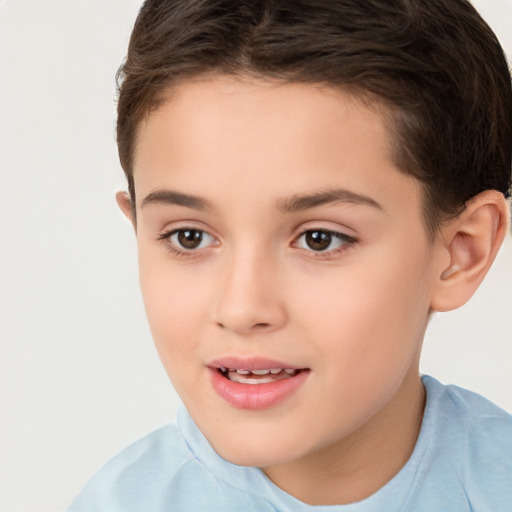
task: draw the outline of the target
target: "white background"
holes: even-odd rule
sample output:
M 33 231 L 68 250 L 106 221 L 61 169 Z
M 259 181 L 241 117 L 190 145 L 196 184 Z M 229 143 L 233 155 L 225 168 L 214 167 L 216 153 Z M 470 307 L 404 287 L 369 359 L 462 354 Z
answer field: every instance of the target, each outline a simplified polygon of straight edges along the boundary
M 87 479 L 110 457 L 136 438 L 173 419 L 178 401 L 160 365 L 147 328 L 138 288 L 134 235 L 115 207 L 114 192 L 125 186 L 114 143 L 115 73 L 124 55 L 130 30 L 141 2 L 136 0 L 0 0 L 0 512 L 42 512 L 63 510 Z M 488 280 L 468 306 L 435 319 L 428 333 L 422 368 L 445 382 L 454 382 L 480 392 L 512 411 L 512 241 L 509 237 Z M 476 2 L 512 56 L 512 0 L 482 0 Z

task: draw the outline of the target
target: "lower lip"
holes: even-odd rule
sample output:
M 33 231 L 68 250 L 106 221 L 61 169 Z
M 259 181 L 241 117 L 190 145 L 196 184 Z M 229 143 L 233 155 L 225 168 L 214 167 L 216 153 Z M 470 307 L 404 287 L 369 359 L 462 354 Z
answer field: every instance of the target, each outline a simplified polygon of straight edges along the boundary
M 216 369 L 209 368 L 211 373 L 212 385 L 218 395 L 230 404 L 237 408 L 243 409 L 254 410 L 268 409 L 277 405 L 295 392 L 306 380 L 309 374 L 309 370 L 304 370 L 292 377 L 270 383 L 258 384 L 245 384 L 231 381 L 225 377 Z

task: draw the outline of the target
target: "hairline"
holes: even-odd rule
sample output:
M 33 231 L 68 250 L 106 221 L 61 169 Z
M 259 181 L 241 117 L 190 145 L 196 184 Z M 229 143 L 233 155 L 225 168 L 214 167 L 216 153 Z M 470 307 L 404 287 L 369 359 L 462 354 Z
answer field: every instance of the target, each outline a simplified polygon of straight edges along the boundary
M 247 80 L 260 81 L 281 85 L 301 84 L 320 87 L 326 90 L 347 95 L 357 103 L 377 114 L 382 121 L 387 140 L 390 160 L 394 167 L 400 172 L 416 180 L 420 186 L 421 206 L 423 217 L 423 222 L 430 244 L 435 241 L 444 223 L 451 218 L 458 216 L 466 205 L 461 205 L 455 214 L 448 218 L 431 207 L 433 201 L 429 185 L 415 176 L 409 167 L 411 159 L 406 156 L 404 150 L 404 144 L 399 143 L 401 138 L 400 129 L 401 119 L 412 114 L 387 99 L 357 84 L 343 83 L 337 84 L 327 81 L 300 80 L 295 77 L 283 74 L 278 76 L 271 73 L 264 73 L 249 69 L 224 70 L 215 68 L 205 70 L 189 71 L 169 80 L 167 84 L 163 85 L 147 98 L 146 108 L 142 110 L 134 130 L 130 154 L 129 175 L 131 180 L 129 193 L 132 204 L 132 216 L 136 222 L 136 197 L 134 181 L 134 173 L 139 135 L 142 126 L 165 105 L 173 99 L 178 88 L 188 84 L 211 80 L 221 77 L 228 77 L 243 81 Z

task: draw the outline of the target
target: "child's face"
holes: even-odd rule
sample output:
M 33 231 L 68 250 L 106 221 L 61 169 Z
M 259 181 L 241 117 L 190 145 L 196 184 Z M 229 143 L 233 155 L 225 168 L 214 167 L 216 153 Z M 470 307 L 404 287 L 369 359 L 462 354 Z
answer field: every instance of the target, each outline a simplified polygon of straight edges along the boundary
M 163 365 L 196 423 L 220 455 L 235 463 L 268 467 L 342 449 L 349 441 L 387 427 L 391 437 L 398 414 L 407 414 L 410 397 L 419 394 L 418 360 L 436 274 L 436 245 L 428 242 L 421 211 L 420 188 L 415 180 L 397 171 L 390 159 L 390 148 L 381 116 L 341 92 L 309 85 L 282 85 L 220 77 L 183 84 L 141 127 L 137 141 L 134 176 L 137 199 L 137 229 L 141 285 L 150 325 Z M 250 370 L 275 370 L 267 376 L 245 375 Z M 221 366 L 243 371 L 222 373 Z M 277 373 L 280 368 L 302 371 Z

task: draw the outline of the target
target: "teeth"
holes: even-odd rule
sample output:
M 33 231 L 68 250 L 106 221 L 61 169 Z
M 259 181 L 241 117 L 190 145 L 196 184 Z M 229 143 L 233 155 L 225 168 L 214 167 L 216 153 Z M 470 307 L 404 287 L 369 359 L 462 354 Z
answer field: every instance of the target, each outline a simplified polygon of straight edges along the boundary
M 298 373 L 298 370 L 292 369 L 282 369 L 278 368 L 270 369 L 250 370 L 229 368 L 223 367 L 219 367 L 219 370 L 223 373 L 231 373 L 246 376 L 251 374 L 257 376 L 276 375 L 284 371 L 287 375 L 294 375 Z
M 268 370 L 252 370 L 251 373 L 255 375 L 268 375 L 270 372 L 270 370 L 266 369 Z
M 270 383 L 276 382 L 274 378 L 270 376 L 251 376 L 241 375 L 236 372 L 230 373 L 228 378 L 232 381 L 244 384 L 252 384 L 254 385 Z

